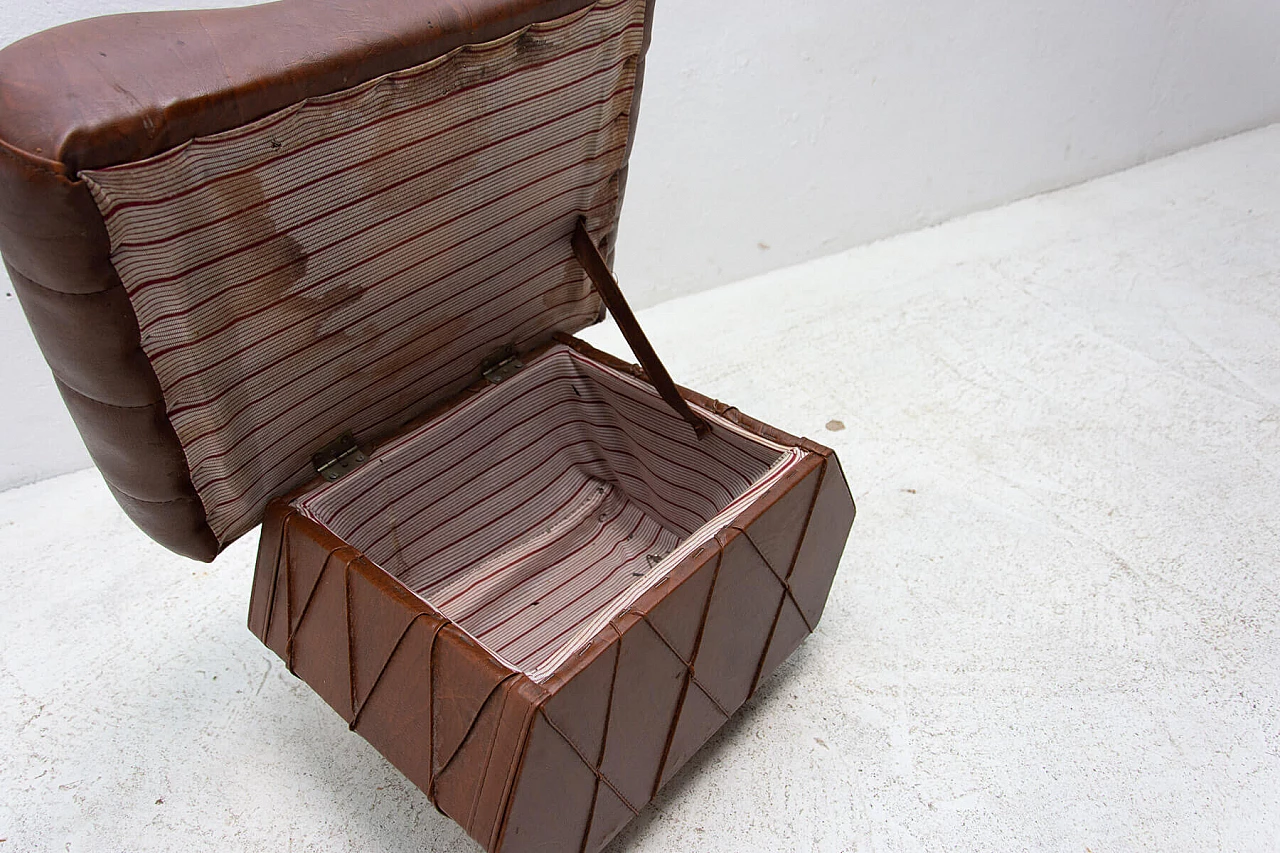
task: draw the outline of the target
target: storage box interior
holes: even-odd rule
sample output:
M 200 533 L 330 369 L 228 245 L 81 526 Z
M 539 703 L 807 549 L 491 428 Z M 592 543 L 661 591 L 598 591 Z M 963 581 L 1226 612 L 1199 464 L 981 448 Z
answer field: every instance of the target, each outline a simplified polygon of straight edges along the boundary
M 764 492 L 803 455 L 803 451 L 770 442 L 702 409 L 713 431 L 700 441 L 648 384 L 592 360 L 566 346 L 556 344 L 513 376 L 373 451 L 367 463 L 335 483 L 320 482 L 296 498 L 294 506 L 368 557 L 442 612 L 508 665 L 540 680 L 617 614 Z

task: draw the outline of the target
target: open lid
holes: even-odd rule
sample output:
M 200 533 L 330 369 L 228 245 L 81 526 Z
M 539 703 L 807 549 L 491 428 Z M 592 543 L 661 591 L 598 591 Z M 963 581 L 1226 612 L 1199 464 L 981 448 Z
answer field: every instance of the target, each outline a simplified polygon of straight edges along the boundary
M 500 0 L 453 2 L 327 4 L 316 0 L 286 2 L 217 12 L 147 14 L 98 19 L 42 33 L 0 53 L 0 196 L 0 243 L 20 297 L 90 451 L 127 512 L 147 533 L 178 552 L 205 560 L 258 522 L 267 501 L 315 476 L 312 455 L 348 431 L 360 442 L 375 441 L 476 381 L 494 355 L 527 349 L 600 320 L 603 308 L 570 242 L 578 221 L 607 252 L 616 226 L 650 22 L 647 0 L 602 0 L 594 4 Z

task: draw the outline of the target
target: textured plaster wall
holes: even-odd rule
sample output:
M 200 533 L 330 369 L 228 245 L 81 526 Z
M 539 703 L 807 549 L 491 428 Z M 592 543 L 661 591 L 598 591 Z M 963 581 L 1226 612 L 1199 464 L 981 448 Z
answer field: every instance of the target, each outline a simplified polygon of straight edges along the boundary
M 835 0 L 790 4 L 757 0 L 658 0 L 655 33 L 618 257 L 618 272 L 636 305 L 641 307 L 1109 172 L 1156 156 L 1280 119 L 1280 5 L 1271 0 L 1106 0 L 944 3 Z M 0 391 L 9 402 L 0 417 L 7 452 L 0 454 L 0 489 L 89 464 L 6 285 L 0 305 L 0 340 L 8 356 L 0 364 Z M 163 0 L 0 1 L 0 46 L 41 28 L 89 15 L 179 5 Z

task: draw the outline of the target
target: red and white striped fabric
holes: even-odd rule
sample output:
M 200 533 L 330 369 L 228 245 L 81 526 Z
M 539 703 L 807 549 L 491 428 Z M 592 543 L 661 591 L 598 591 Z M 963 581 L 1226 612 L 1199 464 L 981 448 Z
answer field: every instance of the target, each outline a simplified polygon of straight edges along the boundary
M 319 485 L 294 504 L 402 581 L 511 666 L 544 678 L 573 646 L 591 637 L 583 628 L 612 616 L 739 513 L 799 459 L 802 451 L 770 443 L 706 412 L 713 433 L 700 441 L 649 385 L 590 361 L 564 346 L 555 346 L 513 377 L 378 450 L 366 464 L 336 483 Z
M 267 501 L 312 477 L 310 455 L 346 429 L 365 440 L 381 436 L 473 382 L 485 357 L 502 348 L 536 346 L 556 331 L 576 331 L 597 319 L 601 306 L 570 250 L 569 237 L 580 214 L 597 235 L 614 222 L 645 13 L 645 0 L 604 0 L 588 9 L 330 96 L 317 98 L 233 131 L 197 140 L 148 160 L 84 173 L 108 227 L 114 261 L 139 319 L 143 349 L 157 372 L 170 415 L 215 536 L 226 543 L 256 524 Z

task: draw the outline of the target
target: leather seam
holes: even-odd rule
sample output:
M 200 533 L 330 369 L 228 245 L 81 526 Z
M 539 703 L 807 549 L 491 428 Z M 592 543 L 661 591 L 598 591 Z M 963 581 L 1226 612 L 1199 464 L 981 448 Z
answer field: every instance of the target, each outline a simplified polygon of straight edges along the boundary
M 268 598 L 262 636 L 262 643 L 266 644 L 270 636 L 270 630 L 274 622 L 275 605 L 281 573 L 287 571 L 287 562 L 290 557 L 288 546 L 289 529 L 290 523 L 298 514 L 291 507 L 281 522 L 280 542 L 277 549 L 276 564 L 276 570 L 273 576 Z M 286 597 L 289 593 L 287 586 L 290 578 L 285 577 Z
M 101 290 L 82 292 L 70 292 L 58 290 L 40 282 L 30 276 L 10 263 L 11 270 L 23 278 L 26 283 L 56 296 L 63 297 L 80 298 L 107 294 L 117 289 L 124 290 L 124 285 L 118 278 L 115 284 Z
M 828 472 L 829 459 L 824 457 L 808 510 L 806 514 L 804 525 L 799 542 L 793 555 L 784 580 L 789 584 L 807 539 L 815 509 Z
M 580 848 L 580 853 L 589 853 L 588 846 L 594 825 L 599 798 L 600 788 L 604 777 L 603 767 L 607 754 L 608 739 L 611 725 L 612 713 L 616 697 L 616 688 L 618 673 L 620 667 L 623 636 L 612 619 L 609 623 L 617 636 L 617 642 L 613 644 L 615 648 L 615 655 L 612 670 L 608 701 L 598 758 L 595 766 L 598 777 L 593 792 L 592 800 Z
M 127 492 L 115 484 L 108 481 L 109 485 L 114 489 L 127 497 L 131 500 L 150 505 L 161 505 L 186 502 L 198 502 L 198 496 L 193 495 L 189 497 L 180 497 L 162 500 L 149 500 L 137 497 Z
M 475 730 L 477 724 L 494 697 L 507 681 L 522 674 L 518 672 L 511 672 L 494 685 L 481 703 L 475 716 L 470 722 L 461 739 L 453 751 L 432 776 L 427 794 L 429 799 L 441 813 L 445 814 L 438 804 L 438 796 L 436 792 L 440 779 L 448 770 L 454 760 L 462 751 L 467 744 Z M 436 686 L 433 679 L 432 690 Z
M 138 410 L 152 408 L 159 406 L 163 406 L 163 399 L 144 404 L 132 405 L 126 405 L 110 403 L 88 395 L 69 385 L 60 377 L 55 375 L 57 382 L 66 388 L 86 400 L 92 403 L 114 409 L 121 410 Z M 166 412 L 166 421 L 167 419 L 167 409 Z
M 610 779 L 601 772 L 599 768 L 593 767 L 579 748 L 547 714 L 545 708 L 540 708 L 541 716 L 548 725 L 572 750 L 587 770 L 595 776 L 597 784 L 602 783 L 611 790 L 614 794 L 634 815 L 638 815 L 640 810 L 628 800 Z
M 476 785 L 472 802 L 464 828 L 468 834 L 474 836 L 479 834 L 476 819 L 489 777 L 494 755 L 501 737 L 502 723 L 516 681 L 509 682 L 504 680 L 499 703 L 496 712 L 496 719 L 494 735 L 489 742 L 479 780 Z
M 693 669 L 693 663 L 684 659 L 677 651 L 673 645 L 649 618 L 647 614 L 639 614 L 641 619 L 653 632 L 676 658 L 687 670 L 690 682 L 700 688 L 723 715 L 727 717 L 731 716 L 731 712 L 726 709 L 697 678 Z
M 35 277 L 30 275 L 22 269 L 14 265 L 12 261 L 6 257 L 4 262 L 10 274 L 16 274 L 31 286 L 53 294 L 75 297 L 86 296 L 98 296 L 109 292 L 117 288 L 125 288 L 113 264 L 108 261 L 108 265 L 111 273 L 114 277 L 115 282 L 102 290 L 81 292 L 71 292 L 55 289 L 41 282 Z
M 810 634 L 814 631 L 790 588 L 790 582 L 797 560 L 806 540 L 813 513 L 826 471 L 827 462 L 824 458 L 822 466 L 817 473 L 817 481 L 808 508 L 799 541 L 791 558 L 785 578 L 780 577 L 783 587 L 783 593 L 779 600 L 765 644 L 748 695 L 754 695 L 765 675 L 764 669 L 775 640 L 777 629 L 789 597 Z M 763 560 L 764 555 L 749 533 L 744 530 L 744 534 Z M 766 563 L 773 570 L 772 564 Z
M 352 720 L 349 725 L 350 730 L 356 730 L 362 714 L 382 681 L 383 676 L 403 644 L 409 633 L 421 618 L 434 616 L 430 610 L 421 610 L 411 618 L 397 640 L 370 687 L 356 709 Z M 432 644 L 434 645 L 435 637 L 446 623 L 442 621 L 437 624 L 432 635 Z
M 347 560 L 343 573 L 344 617 L 346 632 L 346 637 L 349 689 L 349 699 L 351 707 L 351 720 L 354 720 L 356 711 L 356 690 L 357 670 L 351 600 L 351 579 L 353 558 Z M 331 554 L 331 557 L 338 552 L 336 548 Z
M 716 564 L 712 571 L 711 581 L 703 607 L 693 651 L 686 669 L 686 677 L 672 718 L 659 764 L 650 798 L 655 797 L 661 788 L 677 728 L 682 716 L 689 689 L 695 686 L 710 700 L 710 694 L 695 681 L 694 666 L 701 648 L 710 614 L 714 592 L 717 585 L 724 556 L 724 543 L 720 533 L 715 538 L 719 551 L 716 558 Z
M 70 185 L 74 185 L 82 183 L 78 178 L 72 178 L 68 173 L 67 167 L 61 163 L 41 157 L 18 147 L 0 138 L 0 153 L 20 166 L 40 171 L 54 178 L 65 182 Z
M 334 557 L 343 545 L 330 551 L 326 557 L 320 571 L 315 578 L 299 612 L 296 621 L 293 616 L 293 586 L 292 575 L 288 580 L 287 586 L 286 609 L 287 633 L 285 649 L 285 663 L 289 672 L 296 675 L 294 651 L 297 634 L 301 630 L 321 582 L 324 578 Z
M 748 532 L 741 528 L 733 528 L 739 530 L 761 561 L 780 584 L 783 589 L 783 597 L 791 599 L 810 633 L 814 631 L 816 626 L 810 625 L 808 618 L 800 607 L 799 603 L 791 589 L 789 580 L 783 579 L 765 557 Z
M 786 605 L 788 596 L 785 587 L 775 611 L 767 637 L 748 692 L 748 699 L 755 694 L 764 675 L 764 667 L 776 637 L 776 632 Z
M 529 704 L 525 712 L 519 736 L 519 745 L 508 772 L 508 779 L 502 795 L 502 801 L 491 837 L 491 845 L 485 849 L 501 849 L 515 800 L 517 787 L 521 778 L 534 726 L 542 708 L 552 695 L 546 688 L 529 681 L 540 689 L 540 693 L 534 701 Z

